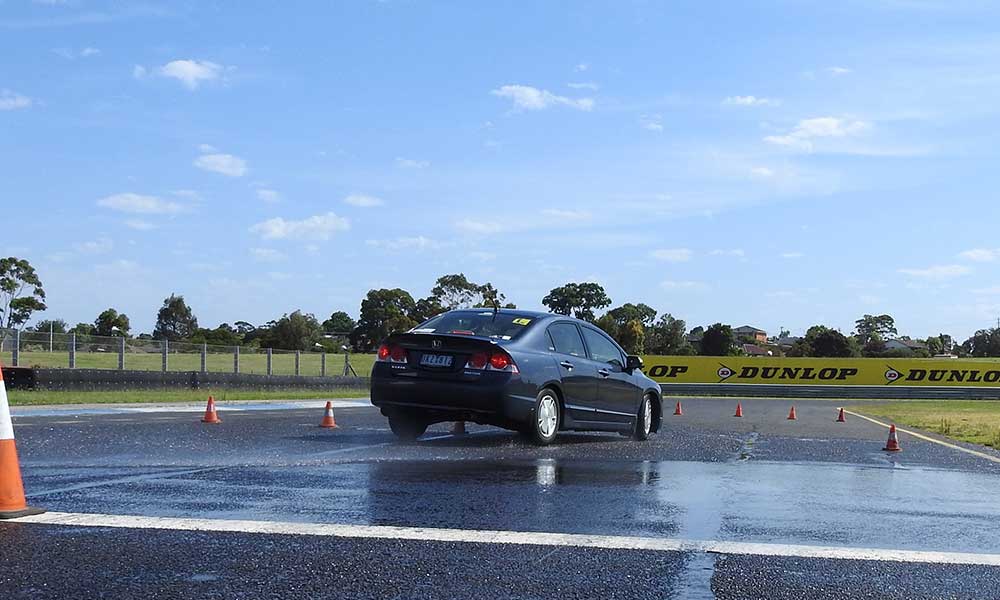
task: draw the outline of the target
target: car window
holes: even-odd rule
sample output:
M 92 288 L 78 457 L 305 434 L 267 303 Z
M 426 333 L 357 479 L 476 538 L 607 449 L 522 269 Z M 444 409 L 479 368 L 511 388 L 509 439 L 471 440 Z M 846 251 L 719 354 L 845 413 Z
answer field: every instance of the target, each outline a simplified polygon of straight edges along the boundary
M 558 323 L 548 327 L 548 332 L 551 338 L 553 348 L 555 352 L 581 357 L 586 357 L 586 351 L 576 325 L 569 323 Z
M 612 363 L 623 367 L 623 356 L 616 344 L 603 334 L 587 327 L 582 327 L 583 334 L 592 359 L 599 362 Z

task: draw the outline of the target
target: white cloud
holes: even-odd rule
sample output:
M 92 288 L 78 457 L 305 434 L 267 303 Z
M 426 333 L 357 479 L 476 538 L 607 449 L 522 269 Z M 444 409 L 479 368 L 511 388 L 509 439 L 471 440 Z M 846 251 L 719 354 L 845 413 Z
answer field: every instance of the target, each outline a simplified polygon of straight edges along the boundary
M 123 222 L 129 228 L 139 231 L 148 231 L 156 228 L 155 225 L 147 221 L 139 219 L 129 219 Z
M 497 258 L 497 254 L 495 253 L 480 251 L 474 251 L 469 253 L 469 257 L 482 261 L 492 261 Z
M 579 210 L 571 210 L 551 208 L 548 208 L 541 211 L 543 215 L 565 220 L 586 220 L 591 218 L 592 216 L 589 211 Z
M 586 90 L 597 91 L 600 87 L 597 83 L 593 82 L 571 82 L 566 85 L 572 89 L 579 90 L 584 89 Z
M 581 62 L 583 63 L 578 63 L 574 68 L 575 73 L 576 72 L 584 72 L 588 70 L 590 66 L 589 63 Z
M 746 252 L 742 249 L 734 249 L 728 250 L 720 249 L 716 249 L 709 252 L 709 256 L 719 256 L 740 257 L 744 257 Z
M 408 158 L 397 157 L 395 160 L 397 167 L 407 169 L 423 169 L 430 166 L 430 162 L 424 160 L 406 159 Z
M 448 246 L 448 244 L 422 236 L 416 236 L 414 237 L 402 237 L 390 240 L 367 240 L 366 245 L 391 251 L 412 250 L 419 251 L 431 249 L 439 249 Z
M 269 203 L 275 203 L 280 201 L 281 197 L 280 193 L 275 190 L 262 188 L 256 190 L 256 195 L 259 200 Z
M 223 73 L 223 66 L 209 61 L 187 60 L 176 60 L 167 63 L 158 69 L 160 76 L 176 79 L 189 89 L 194 90 L 198 88 L 201 83 L 217 79 Z
M 383 200 L 377 197 L 363 194 L 351 194 L 344 198 L 344 202 L 349 205 L 366 208 L 380 206 L 384 204 Z
M 143 79 L 147 74 L 147 70 L 144 66 L 138 65 L 134 65 L 132 72 L 133 78 L 138 79 Z
M 100 50 L 92 47 L 86 47 L 79 51 L 74 50 L 70 48 L 56 48 L 52 49 L 52 52 L 63 58 L 70 60 L 74 60 L 77 58 L 86 58 L 102 54 Z
M 200 169 L 221 174 L 232 177 L 240 177 L 246 174 L 248 170 L 245 160 L 230 154 L 204 154 L 196 159 L 193 164 Z
M 910 268 L 898 269 L 899 273 L 922 279 L 939 281 L 966 275 L 973 271 L 970 267 L 962 265 L 937 265 L 924 268 Z
M 251 256 L 256 260 L 260 262 L 278 262 L 286 259 L 287 257 L 284 253 L 270 248 L 264 248 L 257 247 L 249 249 Z
M 491 91 L 492 95 L 510 99 L 513 103 L 514 110 L 543 110 L 553 106 L 562 105 L 586 111 L 592 110 L 594 103 L 593 99 L 587 98 L 574 99 L 554 94 L 549 91 L 522 85 L 505 85 Z
M 658 114 L 653 114 L 651 115 L 641 115 L 639 118 L 639 123 L 642 128 L 650 131 L 661 132 L 664 130 L 662 122 L 662 115 Z
M 349 222 L 346 218 L 340 217 L 331 211 L 323 215 L 317 215 L 301 220 L 286 220 L 280 217 L 273 218 L 254 225 L 248 230 L 252 233 L 256 233 L 264 239 L 287 239 L 300 240 L 304 239 L 319 240 L 327 240 L 336 232 L 349 229 Z
M 0 92 L 0 111 L 8 111 L 29 108 L 33 102 L 31 98 L 16 93 L 7 89 L 2 89 Z
M 676 248 L 674 249 L 659 249 L 651 252 L 650 256 L 655 259 L 667 262 L 685 262 L 690 260 L 694 253 L 689 248 Z
M 858 135 L 866 131 L 871 127 L 870 123 L 864 121 L 844 119 L 832 117 L 821 117 L 801 120 L 792 131 L 785 135 L 764 137 L 765 141 L 773 144 L 787 146 L 807 150 L 811 150 L 813 146 L 812 140 L 819 138 L 841 138 Z
M 683 281 L 668 280 L 661 282 L 660 287 L 665 290 L 670 291 L 692 290 L 703 289 L 707 287 L 704 283 L 696 281 Z
M 97 239 L 73 245 L 75 249 L 79 253 L 98 254 L 103 254 L 109 252 L 113 249 L 114 245 L 112 240 L 106 237 L 102 237 Z
M 775 175 L 775 171 L 767 167 L 753 167 L 750 171 L 753 176 L 763 178 L 770 178 Z
M 831 75 L 835 77 L 848 74 L 852 72 L 852 69 L 844 67 L 838 66 L 827 67 L 827 72 Z
M 751 95 L 747 95 L 745 96 L 732 96 L 728 97 L 723 100 L 723 105 L 742 106 L 776 106 L 780 104 L 780 101 L 771 98 L 763 97 L 758 97 Z
M 102 198 L 97 201 L 98 206 L 126 213 L 143 214 L 175 214 L 183 211 L 183 206 L 177 203 L 163 200 L 157 197 L 137 194 L 129 192 L 112 195 Z
M 218 148 L 209 144 L 202 143 L 204 144 L 199 144 L 198 148 L 200 153 L 206 154 L 215 153 L 219 152 Z
M 960 253 L 959 257 L 969 260 L 979 262 L 991 262 L 1000 258 L 1000 249 L 989 249 L 982 248 L 978 249 L 972 249 Z
M 804 257 L 804 255 L 802 252 L 792 251 L 790 252 L 785 252 L 779 255 L 783 258 L 788 259 L 796 259 Z
M 499 233 L 503 228 L 498 224 L 494 223 L 490 223 L 469 219 L 461 219 L 454 224 L 456 228 L 467 233 L 478 234 L 490 234 Z

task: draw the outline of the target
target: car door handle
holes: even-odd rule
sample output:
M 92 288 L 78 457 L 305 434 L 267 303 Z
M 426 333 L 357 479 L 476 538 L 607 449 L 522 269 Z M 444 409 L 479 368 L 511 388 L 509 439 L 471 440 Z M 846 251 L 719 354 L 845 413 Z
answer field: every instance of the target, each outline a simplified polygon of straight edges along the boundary
M 573 363 L 569 361 L 563 361 L 561 362 L 560 363 L 560 367 L 561 366 L 568 370 L 572 370 L 574 367 Z
M 606 378 L 610 375 L 610 371 L 606 369 L 602 369 L 598 370 L 598 372 L 601 376 Z

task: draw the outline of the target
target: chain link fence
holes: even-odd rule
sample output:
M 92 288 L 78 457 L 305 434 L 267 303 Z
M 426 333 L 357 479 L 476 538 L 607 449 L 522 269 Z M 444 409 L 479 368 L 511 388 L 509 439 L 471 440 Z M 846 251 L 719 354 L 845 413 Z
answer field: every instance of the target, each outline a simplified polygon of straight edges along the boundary
M 185 371 L 239 373 L 269 375 L 334 376 L 368 374 L 375 355 L 300 351 L 238 346 L 227 346 L 110 336 L 68 334 L 0 329 L 0 362 L 6 365 L 39 368 L 63 368 L 153 371 Z

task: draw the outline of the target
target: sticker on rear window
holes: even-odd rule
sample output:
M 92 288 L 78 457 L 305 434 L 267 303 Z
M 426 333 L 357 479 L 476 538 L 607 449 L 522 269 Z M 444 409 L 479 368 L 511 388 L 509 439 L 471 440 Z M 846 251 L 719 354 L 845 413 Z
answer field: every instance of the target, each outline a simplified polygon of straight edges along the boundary
M 422 329 L 415 329 L 411 331 L 414 333 L 432 333 L 436 330 L 433 328 L 424 328 Z
M 532 320 L 528 318 L 516 318 L 512 320 L 512 323 L 515 324 L 524 326 L 529 324 Z

